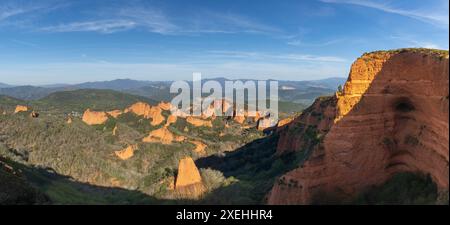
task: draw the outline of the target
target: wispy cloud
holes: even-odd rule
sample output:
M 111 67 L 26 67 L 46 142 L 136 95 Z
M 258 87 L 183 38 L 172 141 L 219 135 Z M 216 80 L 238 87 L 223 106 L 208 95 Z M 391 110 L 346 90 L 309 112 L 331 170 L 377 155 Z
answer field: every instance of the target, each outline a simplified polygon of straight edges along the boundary
M 288 41 L 287 44 L 289 45 L 301 47 L 323 47 L 332 45 L 340 43 L 346 40 L 347 39 L 341 38 L 319 42 L 312 43 L 310 42 L 305 42 L 298 38 L 293 38 L 293 39 Z
M 83 12 L 79 12 L 83 19 L 53 23 L 33 23 L 33 30 L 43 32 L 97 32 L 105 34 L 109 34 L 134 29 L 141 29 L 153 33 L 173 35 L 190 35 L 201 34 L 224 33 L 258 33 L 271 34 L 279 31 L 277 28 L 261 23 L 245 16 L 229 13 L 224 13 L 206 10 L 197 10 L 188 11 L 183 15 L 170 15 L 166 12 L 153 6 L 134 4 L 124 5 L 115 9 L 100 6 L 95 9 L 95 13 Z M 24 6 L 20 4 L 11 4 L 4 6 L 0 6 L 0 22 L 9 18 L 19 18 L 23 20 L 29 17 L 32 17 L 35 11 L 45 12 L 44 10 L 50 11 L 53 6 L 46 4 Z
M 90 31 L 104 33 L 114 33 L 114 32 L 127 30 L 133 28 L 138 25 L 134 21 L 124 20 L 99 20 L 97 21 L 76 22 L 65 24 L 60 24 L 60 25 L 44 27 L 39 29 L 40 31 L 55 32 L 77 32 Z
M 31 42 L 14 39 L 11 39 L 10 41 L 17 44 L 28 47 L 36 48 L 40 48 L 39 45 L 36 44 Z
M 189 32 L 218 33 L 260 33 L 271 34 L 276 33 L 281 31 L 277 28 L 269 25 L 267 25 L 244 16 L 230 13 L 222 13 L 206 11 L 207 12 L 200 12 L 195 19 L 187 22 L 190 28 Z
M 0 22 L 19 15 L 31 12 L 37 10 L 41 8 L 41 6 L 34 5 L 18 6 L 20 5 L 10 4 L 3 4 L 5 5 L 0 5 Z
M 45 15 L 51 12 L 67 7 L 71 5 L 71 3 L 63 0 L 55 0 L 37 1 L 15 0 L 16 1 L 8 0 L 3 0 L 0 5 L 0 27 L 5 27 L 9 26 L 20 29 L 35 29 L 35 22 L 40 19 Z
M 144 27 L 146 29 L 151 32 L 163 34 L 167 34 L 175 32 L 179 28 L 174 24 L 172 23 L 166 15 L 162 11 L 151 8 L 145 8 L 135 7 L 133 8 L 126 8 L 120 9 L 118 13 L 114 16 L 125 18 L 134 22 L 138 26 Z
M 389 2 L 384 1 L 364 0 L 319 0 L 322 2 L 327 3 L 348 4 L 371 8 L 383 11 L 389 13 L 400 15 L 415 19 L 442 27 L 448 29 L 449 21 L 449 13 L 448 15 L 449 5 L 448 0 L 441 0 L 433 2 L 440 4 L 436 8 L 428 11 L 423 9 L 406 9 L 392 6 Z
M 274 54 L 258 52 L 233 51 L 232 51 L 209 51 L 210 55 L 214 57 L 232 58 L 236 58 L 252 60 L 279 60 L 298 61 L 321 62 L 346 62 L 346 59 L 334 56 L 321 56 L 306 54 Z

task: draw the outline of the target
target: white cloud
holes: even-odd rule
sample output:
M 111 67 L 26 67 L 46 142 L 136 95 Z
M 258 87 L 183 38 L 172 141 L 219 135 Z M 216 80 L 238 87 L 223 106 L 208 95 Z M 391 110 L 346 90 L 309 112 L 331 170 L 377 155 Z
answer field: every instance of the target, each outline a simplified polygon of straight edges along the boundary
M 211 32 L 234 33 L 265 33 L 269 34 L 279 32 L 281 31 L 277 28 L 264 24 L 243 16 L 229 13 L 225 14 L 216 12 L 204 12 L 199 14 L 199 18 L 195 21 L 197 29 L 193 30 L 200 32 Z
M 2 0 L 0 4 L 0 27 L 12 27 L 20 29 L 34 30 L 36 22 L 40 19 L 45 15 L 51 12 L 67 7 L 72 4 L 63 0 L 52 0 L 40 1 L 18 0 Z
M 438 4 L 434 9 L 406 9 L 392 6 L 389 2 L 384 1 L 362 0 L 319 0 L 322 2 L 327 3 L 348 4 L 371 8 L 383 11 L 389 13 L 400 15 L 415 19 L 442 27 L 448 29 L 449 21 L 449 15 L 448 13 L 449 9 L 449 5 L 448 0 L 433 1 Z
M 127 30 L 133 28 L 138 25 L 135 22 L 126 20 L 100 20 L 96 21 L 76 22 L 66 24 L 62 24 L 54 26 L 49 26 L 38 29 L 42 31 L 55 32 L 76 32 L 91 31 L 103 33 L 111 33 L 119 31 Z
M 58 9 L 57 5 L 70 6 L 67 4 L 56 4 L 52 5 L 43 3 L 39 5 L 35 4 L 7 4 L 0 6 L 0 22 L 13 18 L 15 23 L 10 22 L 6 25 L 15 26 L 20 21 L 29 21 L 29 25 L 22 28 L 45 32 L 96 32 L 108 34 L 131 29 L 142 29 L 154 33 L 176 35 L 192 35 L 206 33 L 260 33 L 271 34 L 280 30 L 240 15 L 204 10 L 195 11 L 197 10 L 188 11 L 182 15 L 169 15 L 165 12 L 157 8 L 145 5 L 135 4 L 124 4 L 117 8 L 111 9 L 106 6 L 102 6 L 92 9 L 96 12 L 83 11 L 79 12 L 83 20 L 78 19 L 63 22 L 37 23 L 38 19 L 29 19 L 36 17 L 37 14 L 42 15 L 46 12 L 48 12 Z
M 7 3 L 3 5 L 0 5 L 0 22 L 17 16 L 32 12 L 36 10 L 42 9 L 44 7 L 37 5 L 18 5 L 9 3 Z
M 300 47 L 322 47 L 336 44 L 345 41 L 345 39 L 338 39 L 328 40 L 323 42 L 319 42 L 313 43 L 304 42 L 300 39 L 296 38 L 289 41 L 286 43 L 289 45 Z
M 116 16 L 120 18 L 122 17 L 132 21 L 138 26 L 143 27 L 147 29 L 151 32 L 163 34 L 169 34 L 174 32 L 179 28 L 174 24 L 173 24 L 163 12 L 150 8 L 124 8 L 119 10 L 117 14 L 112 16 L 114 17 Z

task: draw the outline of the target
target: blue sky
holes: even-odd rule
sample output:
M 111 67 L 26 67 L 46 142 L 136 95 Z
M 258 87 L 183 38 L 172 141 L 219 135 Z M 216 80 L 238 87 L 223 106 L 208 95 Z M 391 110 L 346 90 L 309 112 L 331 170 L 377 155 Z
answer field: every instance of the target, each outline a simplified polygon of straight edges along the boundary
M 253 78 L 265 79 L 308 80 L 337 76 L 346 77 L 351 63 L 364 52 L 376 50 L 409 47 L 449 48 L 449 4 L 447 0 L 424 1 L 420 0 L 285 0 L 281 1 L 269 0 L 211 0 L 129 1 L 107 0 L 45 0 L 37 1 L 13 0 L 1 0 L 0 5 L 0 82 L 14 84 L 74 83 L 125 78 L 144 80 L 167 80 L 190 79 L 192 72 L 201 72 L 204 77 Z

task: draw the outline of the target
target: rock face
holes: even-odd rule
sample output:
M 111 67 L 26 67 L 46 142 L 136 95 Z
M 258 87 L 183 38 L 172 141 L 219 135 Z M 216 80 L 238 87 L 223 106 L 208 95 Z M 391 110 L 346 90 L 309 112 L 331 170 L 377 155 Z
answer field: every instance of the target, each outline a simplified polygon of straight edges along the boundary
M 197 168 L 192 158 L 188 157 L 180 160 L 178 170 L 178 174 L 176 178 L 175 185 L 175 189 L 180 196 L 180 197 L 185 198 L 198 198 L 204 193 L 206 189 L 202 182 L 202 179 L 200 173 Z
M 277 126 L 279 128 L 280 128 L 292 122 L 294 118 L 284 118 L 286 119 L 279 120 Z
M 268 196 L 268 204 L 307 204 L 317 202 L 325 196 L 341 199 L 350 199 L 369 186 L 381 184 L 398 172 L 414 172 L 430 174 L 440 190 L 449 190 L 449 88 L 448 53 L 437 52 L 430 50 L 413 49 L 371 53 L 363 55 L 353 63 L 349 77 L 342 92 L 332 97 L 319 99 L 298 118 L 281 129 L 278 147 L 278 155 L 291 151 L 310 151 L 309 158 L 299 168 L 287 173 L 277 181 Z
M 84 113 L 82 118 L 83 122 L 84 122 L 89 125 L 95 125 L 104 124 L 108 119 L 108 114 L 104 112 L 100 112 L 92 111 L 89 109 L 87 109 Z
M 244 123 L 246 119 L 245 116 L 236 116 L 232 119 L 234 119 L 234 121 L 240 124 L 243 124 Z
M 119 110 L 115 110 L 107 112 L 109 116 L 110 115 L 112 117 L 117 119 L 119 116 L 123 114 L 123 111 Z
M 115 151 L 116 156 L 120 158 L 122 160 L 126 160 L 130 158 L 134 155 L 134 151 L 138 150 L 137 149 L 137 145 L 131 145 L 126 148 L 120 151 Z
M 165 127 L 162 127 L 162 128 L 152 131 L 147 137 L 143 138 L 142 142 L 153 143 L 161 143 L 167 145 L 172 144 L 172 142 L 181 142 L 185 140 L 186 139 L 182 136 L 176 136 Z
M 257 129 L 261 131 L 266 130 L 264 129 L 270 128 L 276 126 L 278 121 L 273 119 L 274 118 L 263 118 L 259 119 L 259 120 L 257 124 Z
M 177 116 L 173 115 L 169 115 L 168 117 L 165 125 L 166 127 L 172 125 L 170 124 L 176 123 L 177 120 Z
M 163 115 L 161 114 L 162 110 L 159 106 L 155 106 L 153 107 L 146 103 L 141 102 L 137 102 L 125 110 L 125 113 L 131 112 L 134 113 L 139 116 L 142 116 L 147 119 L 152 119 L 151 125 L 156 126 L 162 123 L 165 119 Z
M 28 111 L 28 107 L 26 106 L 21 105 L 17 105 L 15 109 L 14 113 L 24 112 Z
M 203 120 L 199 118 L 193 117 L 187 117 L 186 119 L 186 123 L 187 122 L 191 124 L 196 127 L 204 126 L 207 127 L 212 127 L 212 122 L 209 120 Z
M 189 141 L 196 146 L 194 150 L 194 152 L 195 152 L 202 155 L 206 154 L 206 151 L 205 151 L 207 147 L 207 145 L 200 141 L 198 141 L 192 140 L 194 141 Z
M 158 105 L 158 107 L 165 111 L 170 111 L 172 107 L 171 103 L 165 102 L 160 102 Z

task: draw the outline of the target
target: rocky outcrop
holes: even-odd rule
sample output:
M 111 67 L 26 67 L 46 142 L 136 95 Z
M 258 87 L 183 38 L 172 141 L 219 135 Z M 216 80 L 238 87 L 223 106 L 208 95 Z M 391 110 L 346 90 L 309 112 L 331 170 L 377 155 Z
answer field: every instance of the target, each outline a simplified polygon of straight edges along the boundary
M 131 112 L 139 116 L 142 116 L 147 119 L 152 119 L 151 124 L 151 125 L 156 126 L 162 123 L 165 119 L 163 115 L 162 114 L 162 110 L 160 107 L 156 106 L 153 107 L 146 103 L 142 102 L 138 102 L 128 107 L 124 112 L 126 113 Z
M 82 121 L 89 125 L 97 125 L 104 124 L 108 119 L 108 114 L 104 112 L 100 112 L 92 111 L 89 109 L 87 109 L 84 113 L 82 119 Z
M 134 155 L 134 153 L 138 148 L 138 146 L 136 145 L 131 145 L 126 148 L 120 151 L 115 151 L 115 155 L 121 159 L 122 160 L 126 160 L 130 158 Z
M 176 123 L 177 119 L 177 116 L 173 115 L 169 115 L 168 117 L 165 125 L 166 127 L 171 125 L 172 124 Z
M 171 103 L 167 102 L 160 102 L 158 105 L 158 107 L 165 111 L 170 111 L 172 107 Z
M 29 110 L 27 106 L 19 105 L 17 105 L 14 112 L 15 114 L 21 112 L 27 112 Z
M 241 124 L 243 124 L 245 122 L 246 118 L 245 116 L 234 116 L 233 120 L 238 123 Z
M 158 107 L 152 107 L 152 110 L 148 113 L 150 114 L 152 119 L 151 124 L 151 125 L 156 126 L 162 123 L 165 119 L 165 118 L 162 114 L 162 109 Z
M 257 129 L 261 131 L 266 130 L 264 129 L 270 128 L 276 126 L 278 121 L 274 119 L 269 117 L 270 118 L 262 118 L 257 121 Z
M 186 118 L 186 122 L 187 122 L 191 124 L 196 127 L 200 127 L 203 126 L 208 127 L 212 127 L 212 122 L 209 120 L 204 120 L 199 118 L 193 117 L 188 117 Z
M 328 98 L 319 99 L 299 117 L 281 129 L 278 147 L 278 154 L 284 154 L 290 151 L 304 151 L 309 157 L 301 166 L 278 179 L 268 197 L 268 204 L 307 204 L 322 201 L 325 195 L 337 199 L 349 199 L 370 186 L 382 184 L 394 174 L 401 172 L 413 172 L 429 174 L 440 190 L 448 190 L 449 186 L 449 89 L 448 52 L 420 49 L 403 50 L 367 53 L 353 63 L 349 77 L 342 92 Z
M 206 153 L 206 151 L 205 151 L 207 147 L 207 145 L 200 141 L 197 141 L 193 140 L 189 142 L 195 145 L 194 153 L 195 152 L 201 155 L 205 155 Z
M 171 144 L 174 142 L 181 142 L 185 140 L 185 137 L 181 136 L 177 136 L 175 135 L 166 128 L 168 127 L 162 127 L 162 128 L 152 131 L 147 137 L 143 138 L 143 140 L 141 141 L 148 143 L 161 143 L 167 145 Z
M 187 157 L 180 160 L 179 163 L 178 171 L 175 183 L 175 191 L 179 194 L 181 198 L 197 198 L 201 196 L 206 190 L 205 186 L 203 185 L 202 180 L 200 173 L 195 164 L 192 158 Z
M 107 114 L 116 119 L 121 115 L 123 114 L 123 111 L 121 110 L 115 110 L 107 112 Z
M 138 102 L 128 107 L 124 112 L 127 113 L 131 112 L 139 116 L 143 116 L 147 118 L 150 118 L 149 111 L 150 113 L 151 107 L 149 104 L 142 102 Z
M 278 121 L 277 127 L 280 128 L 281 128 L 292 122 L 292 121 L 295 119 L 290 117 L 288 118 L 282 119 Z

